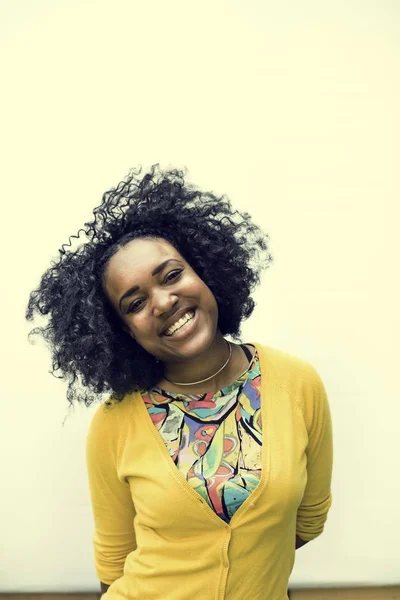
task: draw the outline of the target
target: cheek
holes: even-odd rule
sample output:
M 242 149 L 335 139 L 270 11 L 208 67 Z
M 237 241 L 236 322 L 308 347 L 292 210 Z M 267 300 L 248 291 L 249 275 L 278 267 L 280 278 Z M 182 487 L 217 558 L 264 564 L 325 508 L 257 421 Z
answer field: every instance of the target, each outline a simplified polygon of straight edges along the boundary
M 207 307 L 209 311 L 214 313 L 215 312 L 218 316 L 218 308 L 216 300 L 210 289 L 206 286 L 204 286 L 202 297 L 204 305 L 207 306 Z
M 146 320 L 144 314 L 139 314 L 130 320 L 129 325 L 131 331 L 135 336 L 139 336 L 146 333 L 151 329 L 148 317 Z

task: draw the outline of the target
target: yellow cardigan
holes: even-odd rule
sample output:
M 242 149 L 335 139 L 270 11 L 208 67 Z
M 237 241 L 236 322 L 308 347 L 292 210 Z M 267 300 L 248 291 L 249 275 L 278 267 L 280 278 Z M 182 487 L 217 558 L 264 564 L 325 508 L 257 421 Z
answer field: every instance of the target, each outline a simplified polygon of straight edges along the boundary
M 229 525 L 220 519 L 202 497 L 192 489 L 172 460 L 159 433 L 154 426 L 139 392 L 128 395 L 120 402 L 108 401 L 99 406 L 93 416 L 86 442 L 86 455 L 89 486 L 95 525 L 93 539 L 96 572 L 99 579 L 110 586 L 103 600 L 193 600 L 285 600 L 288 581 L 295 560 L 295 535 L 309 542 L 322 533 L 332 501 L 331 486 L 333 456 L 331 415 L 325 388 L 315 368 L 308 362 L 277 349 L 251 342 L 257 349 L 260 362 L 262 421 L 263 425 L 262 470 L 260 483 L 234 514 Z

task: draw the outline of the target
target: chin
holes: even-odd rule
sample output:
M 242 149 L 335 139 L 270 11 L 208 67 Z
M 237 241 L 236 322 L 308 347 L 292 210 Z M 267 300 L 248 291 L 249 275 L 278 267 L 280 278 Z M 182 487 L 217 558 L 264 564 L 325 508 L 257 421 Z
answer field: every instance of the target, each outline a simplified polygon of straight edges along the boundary
M 209 333 L 202 331 L 191 339 L 174 342 L 168 345 L 168 349 L 164 347 L 163 352 L 170 357 L 178 357 L 182 359 L 194 359 L 211 349 L 216 334 L 212 335 L 210 331 Z

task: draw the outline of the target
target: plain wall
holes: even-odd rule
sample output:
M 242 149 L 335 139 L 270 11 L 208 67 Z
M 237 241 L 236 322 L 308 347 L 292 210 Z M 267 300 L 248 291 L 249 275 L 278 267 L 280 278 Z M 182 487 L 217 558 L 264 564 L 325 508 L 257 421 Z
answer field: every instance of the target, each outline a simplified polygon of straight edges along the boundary
M 85 223 L 104 192 L 124 178 L 131 167 L 156 163 L 187 167 L 192 181 L 205 189 L 227 194 L 237 208 L 247 210 L 270 235 L 274 259 L 255 295 L 258 307 L 243 328 L 243 339 L 273 346 L 311 361 L 322 377 L 329 397 L 334 431 L 333 503 L 323 535 L 297 552 L 290 586 L 394 584 L 400 582 L 399 388 L 399 209 L 400 3 L 388 0 L 246 2 L 23 0 L 0 3 L 1 68 L 1 281 L 2 384 L 0 528 L 1 532 L 0 591 L 81 591 L 99 589 L 94 570 L 91 538 L 93 529 L 84 455 L 85 437 L 95 406 L 68 411 L 66 384 L 49 376 L 50 356 L 43 343 L 28 345 L 24 315 L 28 296 L 63 243 Z

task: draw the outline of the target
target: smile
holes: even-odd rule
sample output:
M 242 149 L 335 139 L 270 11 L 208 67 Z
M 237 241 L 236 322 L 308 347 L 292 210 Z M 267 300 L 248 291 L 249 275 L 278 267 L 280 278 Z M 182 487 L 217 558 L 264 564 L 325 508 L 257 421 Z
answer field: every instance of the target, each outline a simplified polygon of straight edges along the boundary
M 175 337 L 182 337 L 191 330 L 196 320 L 196 310 L 190 310 L 164 333 L 165 336 L 170 338 Z

